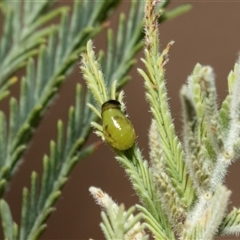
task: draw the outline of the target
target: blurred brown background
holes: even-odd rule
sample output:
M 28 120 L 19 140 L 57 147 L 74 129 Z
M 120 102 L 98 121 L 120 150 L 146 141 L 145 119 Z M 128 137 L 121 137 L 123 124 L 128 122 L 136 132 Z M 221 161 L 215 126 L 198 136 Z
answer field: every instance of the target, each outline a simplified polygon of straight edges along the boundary
M 227 92 L 227 77 L 229 72 L 233 67 L 240 48 L 240 1 L 176 1 L 170 4 L 169 8 L 188 2 L 192 4 L 193 8 L 189 13 L 183 15 L 160 26 L 160 35 L 162 48 L 171 40 L 176 41 L 170 52 L 170 61 L 167 65 L 167 77 L 171 109 L 179 136 L 181 136 L 181 123 L 179 93 L 181 85 L 185 82 L 188 75 L 192 72 L 194 65 L 198 62 L 205 65 L 210 65 L 214 68 L 216 75 L 216 81 L 220 104 Z M 94 202 L 88 191 L 89 186 L 97 186 L 108 193 L 119 203 L 124 203 L 127 208 L 138 201 L 123 170 L 115 161 L 113 152 L 107 145 L 102 144 L 98 151 L 76 166 L 63 190 L 62 196 L 57 202 L 55 211 L 48 220 L 48 227 L 41 239 L 103 239 L 99 226 L 100 220 L 100 209 Z M 83 83 L 77 62 L 75 70 L 62 87 L 58 98 L 50 108 L 40 125 L 31 143 L 29 150 L 24 156 L 25 160 L 13 179 L 10 190 L 6 193 L 6 198 L 12 209 L 15 221 L 19 223 L 22 187 L 29 186 L 29 176 L 33 169 L 41 174 L 43 155 L 49 152 L 49 141 L 56 138 L 56 123 L 59 118 L 66 120 L 68 108 L 74 102 L 75 86 L 77 82 Z M 143 67 L 139 59 L 143 54 L 137 55 L 138 63 L 131 72 L 132 80 L 125 88 L 127 106 L 127 110 L 136 129 L 138 137 L 138 143 L 145 157 L 148 158 L 148 130 L 150 122 L 150 116 L 144 94 L 143 79 L 137 74 L 136 67 Z M 231 198 L 231 205 L 239 206 L 240 201 L 239 184 L 240 162 L 236 162 L 229 170 L 226 184 L 233 192 Z M 105 48 L 106 40 L 105 31 L 94 41 L 97 51 L 101 48 Z M 123 1 L 117 12 L 128 12 L 129 1 Z M 114 14 L 111 19 L 111 27 L 115 28 L 118 15 Z M 96 140 L 96 136 L 91 136 L 88 142 Z M 234 237 L 228 237 L 224 239 L 234 239 Z

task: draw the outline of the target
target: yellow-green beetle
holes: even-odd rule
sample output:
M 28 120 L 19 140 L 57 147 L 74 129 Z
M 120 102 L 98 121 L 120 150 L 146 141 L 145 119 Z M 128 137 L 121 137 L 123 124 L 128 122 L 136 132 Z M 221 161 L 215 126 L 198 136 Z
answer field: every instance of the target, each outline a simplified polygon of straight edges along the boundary
M 106 142 L 114 148 L 120 150 L 126 150 L 132 147 L 135 141 L 136 136 L 134 128 L 131 122 L 127 117 L 121 110 L 121 103 L 115 100 L 109 100 L 103 104 L 102 107 L 102 113 L 101 111 L 102 118 L 103 132 Z

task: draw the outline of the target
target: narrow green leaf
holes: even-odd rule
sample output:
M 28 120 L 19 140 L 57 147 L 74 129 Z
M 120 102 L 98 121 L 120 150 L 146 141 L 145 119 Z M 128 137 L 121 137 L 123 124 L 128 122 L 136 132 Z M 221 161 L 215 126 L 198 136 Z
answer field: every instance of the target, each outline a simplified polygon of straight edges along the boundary
M 61 161 L 62 156 L 66 155 L 65 154 L 64 143 L 64 134 L 63 123 L 60 119 L 57 124 L 57 148 L 56 146 L 57 154 L 57 160 L 58 162 L 56 163 L 55 170 L 55 174 L 57 173 L 61 166 L 59 161 Z M 57 175 L 55 175 L 54 177 L 55 179 Z
M 20 98 L 19 106 L 20 112 L 20 117 L 21 121 L 24 121 L 25 116 L 28 112 L 29 107 L 28 106 L 29 102 L 28 104 L 28 96 L 29 88 L 28 83 L 26 79 L 26 78 L 23 77 L 21 81 Z
M 67 177 L 64 177 L 64 172 L 65 171 L 61 170 L 61 174 L 59 174 L 57 181 L 54 185 L 52 191 L 59 192 L 60 195 L 60 191 L 58 191 L 56 190 L 62 189 L 62 188 L 66 182 L 67 181 Z M 55 196 L 54 194 L 53 196 Z M 49 200 L 48 198 L 47 200 Z M 57 201 L 57 198 L 56 199 Z
M 68 152 L 70 150 L 71 146 L 74 141 L 74 134 L 75 128 L 74 119 L 75 111 L 74 107 L 70 107 L 68 115 L 68 123 L 67 127 L 66 144 L 66 151 Z
M 56 170 L 58 162 L 57 161 L 57 154 L 56 143 L 54 141 L 50 141 L 50 147 L 49 164 L 50 165 L 49 168 L 50 168 L 49 171 L 49 183 L 54 182 L 55 178 L 54 180 L 54 175 L 56 175 Z
M 220 227 L 219 231 L 221 235 L 238 235 L 240 231 L 240 212 L 239 208 L 234 207 L 231 212 L 226 215 Z
M 3 32 L 3 36 L 0 45 L 0 60 L 3 61 L 3 58 L 6 56 L 7 52 L 8 52 L 13 40 L 12 38 L 13 28 L 13 13 L 12 9 L 8 8 L 7 10 L 3 12 L 4 14 L 3 19 L 4 17 Z M 1 73 L 0 75 L 1 76 Z M 1 80 L 1 77 L 0 78 Z
M 40 115 L 43 109 L 43 105 L 35 105 L 35 106 L 30 112 L 28 116 L 27 122 L 29 122 L 29 124 L 33 127 L 37 126 L 37 125 L 41 119 L 41 115 Z
M 30 136 L 30 132 L 29 131 L 31 130 L 31 126 L 27 123 L 25 123 L 19 130 L 17 134 L 16 135 L 11 147 L 10 152 L 12 155 L 15 151 L 17 147 L 18 148 L 19 145 L 21 145 L 27 141 Z
M 65 14 L 65 13 L 70 10 L 69 9 L 69 8 L 65 6 L 63 7 L 58 8 L 54 10 L 53 10 L 47 14 L 46 14 L 43 16 L 37 19 L 31 27 L 32 28 L 29 28 L 24 37 L 26 38 L 31 34 L 39 27 L 46 23 L 47 22 L 48 22 L 54 18 L 61 14 Z
M 16 72 L 19 69 L 26 65 L 26 59 L 27 59 L 34 56 L 38 54 L 38 50 L 34 49 L 29 51 L 25 54 L 15 58 L 12 61 L 10 58 L 9 62 L 10 63 L 6 65 L 2 71 L 3 71 L 1 80 L 0 85 L 3 85 L 10 76 L 11 78 L 12 73 Z
M 161 231 L 160 227 L 159 229 L 159 224 L 149 211 L 147 209 L 140 205 L 136 205 L 139 210 L 141 211 L 146 222 L 145 224 L 147 228 L 151 231 L 154 236 L 159 238 L 160 239 L 165 239 L 165 233 Z
M 0 166 L 2 167 L 6 161 L 7 157 L 7 127 L 5 115 L 4 113 L 0 111 L 0 144 Z
M 82 100 L 83 102 L 82 95 L 82 88 L 80 84 L 77 84 L 76 89 L 75 107 L 75 112 L 74 117 L 75 117 L 74 121 L 75 131 L 75 135 L 78 135 L 81 130 L 81 129 L 83 126 L 82 118 L 83 112 L 83 107 Z
M 106 77 L 105 77 L 107 80 L 110 79 L 111 75 L 111 68 L 113 61 L 114 52 L 113 48 L 114 49 L 113 32 L 110 28 L 107 33 L 107 56 L 106 54 L 107 59 L 105 65 L 104 64 L 105 70 L 104 68 L 104 73 Z M 108 80 L 107 82 L 109 85 L 108 85 L 110 88 L 110 83 Z
M 54 205 L 56 201 L 59 197 L 61 195 L 61 191 L 56 191 L 52 193 L 48 198 L 45 204 L 45 208 L 52 208 L 50 207 Z M 64 179 L 62 182 L 62 185 L 64 185 L 67 180 L 68 179 Z M 45 221 L 45 219 L 41 220 L 44 221 Z M 47 215 L 46 217 L 48 217 Z
M 26 239 L 27 231 L 30 224 L 31 224 L 29 220 L 30 220 L 30 216 L 31 212 L 29 200 L 29 192 L 27 188 L 24 188 L 23 190 L 22 197 L 22 201 L 21 218 L 21 222 L 20 235 L 20 239 Z
M 28 147 L 24 144 L 20 145 L 16 148 L 14 152 L 12 152 L 11 158 L 12 159 L 8 158 L 8 163 L 10 164 L 12 173 L 13 175 L 13 173 L 16 169 L 16 163 L 18 162 L 19 158 L 25 150 Z
M 101 216 L 103 221 L 104 222 L 100 224 L 100 226 L 106 238 L 110 240 L 111 239 L 113 239 L 114 235 L 113 228 L 112 230 L 111 224 L 105 212 L 101 212 Z
M 60 26 L 59 31 L 59 42 L 61 43 L 59 47 L 57 48 L 55 64 L 55 68 L 65 59 L 67 48 L 68 50 L 68 37 L 69 21 L 68 12 L 67 14 L 66 12 L 62 14 Z
M 70 30 L 69 35 L 70 33 L 69 41 L 71 41 L 75 37 L 82 27 L 84 23 L 83 14 L 81 14 L 84 9 L 83 3 L 75 0 L 73 4 L 73 12 L 71 22 Z
M 36 209 L 37 203 L 39 190 L 39 186 L 38 174 L 36 172 L 32 172 L 31 176 L 31 180 L 30 201 L 30 214 L 29 218 L 31 223 L 35 221 L 34 220 L 37 214 L 37 207 Z
M 192 5 L 190 4 L 181 4 L 181 5 L 171 10 L 166 11 L 168 12 L 163 13 L 159 20 L 160 23 L 165 21 L 173 19 L 185 13 L 186 13 L 192 9 Z
M 49 60 L 48 63 L 48 72 L 46 72 L 46 78 L 49 79 L 53 76 L 52 75 L 55 71 L 55 65 L 56 51 L 57 40 L 58 30 L 57 28 L 54 28 L 49 38 L 48 44 L 47 55 Z
M 6 201 L 2 199 L 1 201 L 0 199 L 0 208 L 2 223 L 3 230 L 5 239 L 14 240 L 13 238 L 14 234 L 14 224 L 12 218 L 11 212 L 9 206 Z
M 56 30 L 58 27 L 54 25 L 49 25 L 51 26 L 46 26 L 46 27 L 42 29 L 38 29 L 38 31 L 34 32 L 34 34 L 29 36 L 26 40 L 26 45 L 36 41 L 42 43 L 44 38 L 45 40 L 45 44 L 46 42 L 46 37 L 48 37 L 52 35 L 55 30 L 56 32 Z M 42 39 L 42 42 L 39 41 L 39 39 Z
M 42 176 L 41 189 L 40 193 L 37 207 L 39 212 L 40 210 L 41 212 L 42 208 L 43 208 L 47 193 L 49 190 L 49 172 L 49 157 L 45 155 L 43 159 L 43 171 Z
M 15 239 L 13 240 L 18 239 L 18 226 L 14 221 L 13 228 L 13 239 Z
M 45 77 L 45 71 L 46 73 L 48 68 L 47 65 L 47 53 L 46 46 L 42 45 L 39 51 L 39 55 L 37 69 L 38 69 L 36 79 L 35 85 L 36 83 L 35 90 L 35 101 L 36 103 L 38 98 L 39 99 L 43 89 L 45 87 L 45 83 L 47 80 Z
M 15 98 L 11 98 L 10 101 L 10 118 L 9 123 L 10 121 L 9 130 L 9 143 L 12 143 L 15 138 L 17 131 L 19 122 L 15 120 L 19 119 L 18 104 L 16 99 Z
M 27 95 L 26 97 L 28 101 L 27 106 L 28 106 L 27 110 L 30 111 L 34 105 L 34 94 L 32 90 L 35 88 L 35 80 L 34 82 L 35 76 L 35 69 L 34 60 L 31 58 L 30 58 L 27 63 L 26 70 L 26 79 L 28 87 L 27 91 Z M 27 115 L 27 113 L 24 114 Z M 21 97 L 21 94 L 20 95 Z
M 29 239 L 35 240 L 39 239 L 39 237 L 43 231 L 47 228 L 47 224 L 43 224 L 37 228 L 35 232 L 34 232 L 29 236 L 30 238 Z
M 0 92 L 0 101 L 1 101 L 8 96 L 10 92 L 9 89 L 12 85 L 16 83 L 18 79 L 16 78 L 18 77 L 13 77 L 11 78 L 5 82 L 5 83 L 2 87 L 1 85 Z

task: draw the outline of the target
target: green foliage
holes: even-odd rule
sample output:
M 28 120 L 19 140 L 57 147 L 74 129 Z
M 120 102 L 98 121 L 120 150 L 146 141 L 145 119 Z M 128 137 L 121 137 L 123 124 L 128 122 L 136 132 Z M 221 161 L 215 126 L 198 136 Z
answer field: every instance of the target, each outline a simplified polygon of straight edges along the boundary
M 145 208 L 141 207 L 140 208 L 143 212 L 143 216 L 148 223 L 147 224 L 154 234 L 160 238 L 174 237 L 174 233 L 171 228 L 166 216 L 159 201 L 158 191 L 153 180 L 154 178 L 152 173 L 149 168 L 147 163 L 142 156 L 140 151 L 136 145 L 126 151 L 118 151 L 115 149 L 118 155 L 117 159 L 124 167 L 139 197 Z M 90 41 L 87 46 L 87 52 L 82 55 L 82 68 L 86 82 L 97 102 L 99 107 L 110 98 L 109 94 L 107 92 L 107 85 L 103 79 L 103 75 L 94 55 L 92 44 Z M 97 129 L 96 133 L 104 139 L 103 129 L 98 123 L 91 124 Z M 193 195 L 188 188 L 186 192 L 187 196 L 183 197 L 183 201 L 182 206 L 189 198 L 187 197 Z M 94 106 L 90 105 L 93 111 L 101 118 L 100 110 Z M 111 87 L 111 93 L 117 90 L 114 83 Z M 183 181 L 183 188 L 185 189 L 188 183 L 185 178 Z M 178 174 L 180 175 L 186 178 L 186 173 L 185 176 L 183 171 Z M 179 171 L 185 169 L 179 164 Z M 115 100 L 116 92 L 115 94 L 111 94 Z M 174 149 L 179 149 L 180 148 L 173 145 Z M 183 162 L 181 158 L 178 162 Z M 182 157 L 181 152 L 178 156 Z M 121 103 L 123 102 L 118 99 Z M 193 197 L 190 198 L 192 201 Z
M 96 144 L 91 145 L 87 147 L 83 147 L 84 144 L 89 132 L 89 128 L 86 126 L 86 122 L 90 122 L 92 117 L 88 108 L 83 108 L 83 99 L 80 85 L 77 85 L 76 90 L 76 100 L 75 107 L 69 107 L 68 123 L 66 129 L 66 140 L 64 140 L 64 129 L 63 122 L 59 119 L 57 126 L 57 142 L 53 141 L 50 142 L 50 156 L 45 155 L 43 159 L 43 173 L 41 181 L 41 186 L 39 183 L 38 174 L 34 171 L 31 176 L 31 186 L 29 191 L 26 187 L 23 190 L 23 196 L 21 220 L 21 225 L 19 229 L 19 235 L 16 239 L 37 239 L 38 237 L 46 227 L 45 221 L 54 209 L 53 205 L 61 194 L 61 189 L 67 180 L 69 174 L 74 165 L 95 150 Z M 2 214 L 4 214 L 7 204 L 4 200 L 1 200 L 2 208 Z M 8 222 L 11 222 L 10 216 Z
M 141 217 L 140 214 L 134 217 L 133 218 L 131 214 L 133 213 L 134 209 L 135 208 L 131 208 L 126 212 L 124 212 L 124 208 L 125 207 L 121 206 L 120 207 L 114 217 L 114 215 L 111 211 L 111 210 L 108 211 L 108 215 L 103 212 L 101 214 L 103 221 L 100 226 L 105 235 L 106 239 L 124 239 L 125 234 L 129 239 L 132 239 L 136 233 L 137 232 L 141 230 L 141 228 L 135 230 L 134 235 L 129 234 L 129 237 L 127 234 L 129 230 L 133 228 L 136 223 L 138 223 Z M 141 237 L 141 239 L 148 239 L 145 237 Z
M 0 176 L 0 183 L 1 195 L 3 195 L 7 183 L 18 167 L 19 161 L 43 115 L 57 93 L 61 85 L 77 61 L 80 52 L 84 50 L 86 41 L 93 37 L 103 29 L 101 22 L 106 19 L 113 8 L 117 5 L 120 1 L 95 1 L 93 5 L 91 1 L 74 1 L 73 14 L 70 19 L 66 6 L 60 10 L 51 10 L 48 15 L 44 15 L 48 6 L 47 1 L 39 8 L 42 3 L 38 5 L 28 1 L 23 5 L 25 10 L 39 15 L 31 15 L 31 21 L 26 19 L 26 24 L 32 24 L 35 19 L 37 24 L 29 28 L 33 34 L 26 35 L 25 39 L 35 43 L 38 37 L 44 40 L 32 46 L 33 50 L 28 56 L 26 51 L 22 52 L 15 67 L 9 68 L 9 72 L 0 76 L 3 84 L 1 88 L 1 99 L 8 94 L 8 87 L 15 82 L 16 78 L 7 79 L 20 67 L 26 65 L 26 76 L 21 79 L 19 100 L 12 97 L 10 101 L 10 113 L 9 124 L 3 112 L 0 113 L 0 136 L 1 144 L 0 161 L 1 165 Z M 96 143 L 86 148 L 84 145 L 90 132 L 90 122 L 95 118 L 90 109 L 84 107 L 84 102 L 92 102 L 91 98 L 88 93 L 85 101 L 82 97 L 81 87 L 77 85 L 76 100 L 76 106 L 69 109 L 69 122 L 65 132 L 62 121 L 58 121 L 58 132 L 57 141 L 50 141 L 50 156 L 44 156 L 42 178 L 38 180 L 38 174 L 33 172 L 31 176 L 31 186 L 29 191 L 26 187 L 23 191 L 22 215 L 19 229 L 12 219 L 10 209 L 5 201 L 1 199 L 1 212 L 5 238 L 10 239 L 36 239 L 46 227 L 45 221 L 54 209 L 53 205 L 61 193 L 61 189 L 74 165 L 89 154 L 95 149 Z M 102 66 L 107 70 L 107 65 L 111 67 L 108 73 L 117 72 L 117 78 L 127 79 L 126 75 L 133 63 L 133 58 L 139 47 L 133 51 L 131 56 L 120 55 L 114 66 L 110 65 L 110 60 L 104 58 L 102 53 Z M 36 31 L 39 26 L 57 15 L 57 13 L 61 15 L 60 25 Z M 17 57 L 18 52 L 14 51 L 15 45 L 17 49 L 23 49 L 16 40 L 12 42 L 6 55 Z M 20 13 L 20 9 L 14 6 L 12 10 L 14 16 Z M 140 36 L 134 41 L 128 44 L 141 45 Z M 37 65 L 31 57 L 33 53 L 37 55 Z M 123 67 L 123 71 L 117 71 L 119 64 Z M 133 27 L 141 23 L 134 21 Z M 114 40 L 110 37 L 109 41 L 114 45 Z M 5 31 L 2 38 L 7 39 Z M 3 9 L 9 7 L 6 2 Z M 123 37 L 122 42 L 128 43 Z M 112 81 L 110 74 L 108 82 Z M 46 18 L 40 19 L 41 14 Z M 138 37 L 141 29 L 138 28 Z M 128 38 L 132 37 L 131 33 Z
M 2 221 L 3 229 L 5 238 L 8 239 L 15 239 L 17 238 L 18 230 L 16 223 L 13 222 L 9 206 L 8 205 L 4 200 L 1 200 L 0 205 L 0 209 Z
M 52 26 L 45 27 L 37 31 L 37 29 L 54 18 L 69 10 L 67 7 L 58 8 L 49 12 L 50 7 L 54 1 L 41 1 L 38 5 L 30 1 L 26 1 L 23 6 L 21 1 L 13 2 L 5 0 L 2 4 L 3 22 L 3 32 L 0 45 L 0 99 L 4 98 L 7 94 L 7 89 L 12 81 L 10 77 L 20 68 L 21 68 L 25 65 L 28 58 L 37 54 L 38 52 L 37 47 L 42 43 L 46 42 L 45 37 L 49 35 L 52 31 Z M 20 10 L 23 7 L 23 11 Z
M 212 239 L 218 234 L 239 234 L 239 209 L 234 208 L 227 216 L 226 212 L 231 192 L 223 185 L 224 179 L 229 165 L 239 158 L 240 148 L 240 142 L 239 138 L 240 132 L 239 122 L 240 116 L 240 66 L 238 61 L 229 76 L 229 92 L 220 109 L 218 108 L 214 73 L 211 67 L 197 64 L 187 82 L 181 90 L 181 101 L 183 109 L 184 144 L 181 143 L 175 132 L 172 117 L 169 109 L 165 78 L 165 66 L 168 61 L 168 53 L 173 42 L 170 42 L 160 53 L 158 34 L 158 19 L 161 19 L 158 9 L 162 7 L 161 3 L 157 6 L 158 1 L 146 1 L 144 21 L 145 21 L 145 56 L 143 60 L 146 70 L 138 69 L 144 80 L 146 95 L 152 115 L 152 121 L 149 133 L 150 165 L 144 158 L 136 143 L 129 149 L 122 151 L 115 149 L 117 161 L 123 166 L 141 202 L 137 207 L 141 214 L 144 221 L 144 225 L 156 239 Z M 108 88 L 115 99 L 117 93 L 115 83 L 109 86 L 105 83 L 101 68 L 95 58 L 91 41 L 87 46 L 87 52 L 83 54 L 82 68 L 86 82 L 96 99 L 98 107 L 90 105 L 91 109 L 101 118 L 99 108 L 109 97 Z M 101 226 L 106 238 L 117 237 L 123 239 L 127 238 L 122 229 L 121 235 L 114 235 L 114 218 L 105 206 L 108 215 L 102 214 L 103 222 Z M 95 122 L 91 124 L 97 129 L 97 135 L 106 141 L 102 126 Z M 115 221 L 122 221 L 122 216 L 118 216 Z M 99 202 L 99 195 L 93 197 Z M 124 105 L 121 96 L 119 102 Z
M 98 204 L 105 210 L 101 212 L 101 216 L 103 221 L 100 226 L 106 238 L 110 240 L 113 239 L 132 239 L 136 238 L 141 239 L 148 239 L 148 237 L 144 231 L 143 226 L 139 221 L 141 218 L 141 214 L 133 215 L 134 210 L 135 212 L 135 207 L 132 207 L 126 211 L 125 210 L 123 205 L 118 206 L 107 194 L 101 191 L 102 190 L 91 186 L 89 190 L 92 195 Z
M 1 113 L 1 128 L 3 133 L 1 137 L 2 143 L 0 178 L 0 193 L 3 193 L 7 182 L 15 171 L 18 162 L 23 153 L 26 148 L 29 141 L 42 116 L 49 105 L 52 101 L 73 65 L 77 61 L 79 53 L 83 50 L 86 40 L 95 35 L 104 27 L 99 23 L 99 18 L 103 18 L 102 13 L 98 10 L 108 6 L 110 11 L 112 6 L 112 2 L 103 3 L 96 0 L 96 9 L 91 12 L 92 6 L 89 1 L 83 2 L 75 1 L 72 18 L 66 11 L 62 11 L 60 24 L 58 27 L 54 26 L 48 27 L 48 34 L 49 36 L 47 45 L 41 45 L 38 51 L 38 60 L 37 67 L 31 58 L 27 61 L 26 72 L 26 77 L 21 78 L 20 97 L 19 101 L 14 98 L 10 99 L 10 116 L 9 125 L 7 123 L 3 113 Z M 41 4 L 32 6 L 28 6 L 29 2 L 23 6 L 30 11 L 34 12 L 38 12 Z M 32 16 L 33 19 L 38 19 L 42 23 L 47 22 L 37 17 Z M 4 82 L 4 76 L 10 75 L 2 73 L 1 81 Z M 20 9 L 15 7 L 10 11 L 20 11 Z M 35 42 L 33 39 L 34 33 L 28 41 Z M 37 27 L 29 27 L 33 32 Z M 39 35 L 40 31 L 34 34 Z M 55 13 L 55 9 L 50 14 Z M 16 46 L 16 48 L 23 49 L 20 47 Z M 4 68 L 5 62 L 2 62 Z M 13 72 L 17 69 L 13 69 L 11 71 Z M 9 131 L 6 131 L 8 125 Z M 3 40 L 6 36 L 4 33 Z M 39 26 L 39 22 L 35 25 Z M 27 23 L 31 20 L 26 20 Z M 80 22 L 83 24 L 76 24 Z M 15 46 L 10 48 L 14 49 Z M 91 14 L 89 15 L 88 10 Z
M 232 211 L 225 217 L 220 227 L 220 234 L 223 235 L 239 235 L 240 227 L 240 211 L 239 209 L 234 207 Z
M 191 178 L 187 178 L 187 170 L 184 160 L 183 162 L 184 156 L 182 146 L 178 138 L 175 133 L 174 127 L 167 100 L 167 93 L 165 85 L 165 70 L 164 68 L 168 60 L 167 56 L 169 49 L 174 42 L 170 42 L 160 55 L 159 50 L 158 52 L 159 44 L 156 17 L 153 13 L 154 11 L 154 6 L 153 5 L 147 5 L 145 11 L 145 18 L 146 22 L 145 29 L 146 36 L 145 59 L 142 60 L 147 70 L 146 72 L 140 69 L 138 70 L 145 80 L 146 96 L 149 102 L 151 111 L 156 125 L 159 141 L 158 149 L 153 149 L 154 145 L 150 147 L 151 151 L 161 151 L 161 153 L 165 166 L 166 175 L 159 176 L 162 170 L 163 169 L 156 169 L 155 178 L 160 192 L 164 197 L 167 190 L 168 192 L 166 199 L 163 200 L 166 204 L 165 208 L 175 212 L 171 215 L 171 221 L 181 222 L 180 219 L 184 219 L 186 209 L 190 207 L 194 196 L 194 191 L 191 187 Z M 175 202 L 178 205 L 177 210 L 172 208 L 171 203 L 168 199 L 169 194 L 176 197 Z M 186 188 L 187 185 L 190 188 Z M 151 140 L 151 135 L 149 137 Z
M 82 57 L 81 70 L 92 95 L 87 92 L 84 98 L 80 84 L 76 86 L 76 105 L 69 108 L 68 121 L 66 128 L 60 119 L 57 124 L 57 139 L 50 142 L 50 154 L 43 157 L 43 171 L 41 179 L 36 172 L 31 172 L 30 189 L 24 188 L 22 196 L 21 222 L 19 226 L 13 220 L 10 207 L 4 199 L 0 199 L 0 210 L 5 239 L 38 239 L 46 227 L 46 219 L 54 210 L 54 204 L 61 194 L 61 190 L 75 164 L 79 162 L 94 151 L 98 142 L 86 147 L 85 144 L 90 132 L 90 123 L 96 130 L 96 134 L 106 141 L 102 125 L 97 122 L 97 118 L 102 119 L 101 110 L 102 104 L 111 99 L 119 101 L 123 113 L 126 108 L 123 100 L 124 94 L 121 88 L 129 79 L 128 72 L 135 63 L 134 56 L 145 45 L 143 62 L 146 70 L 137 69 L 144 80 L 146 96 L 152 116 L 152 120 L 149 132 L 149 162 L 145 159 L 136 143 L 130 148 L 124 151 L 114 149 L 117 160 L 125 170 L 141 202 L 125 211 L 124 205 L 118 206 L 107 194 L 91 186 L 90 192 L 103 209 L 101 227 L 106 239 L 149 239 L 144 230 L 145 227 L 155 239 L 213 239 L 215 235 L 239 234 L 239 209 L 235 208 L 226 215 L 229 198 L 231 193 L 223 184 L 228 167 L 240 156 L 239 124 L 240 114 L 240 62 L 236 63 L 228 78 L 229 93 L 220 107 L 218 106 L 214 72 L 211 67 L 197 64 L 180 93 L 183 112 L 183 144 L 176 134 L 168 102 L 165 75 L 165 66 L 168 61 L 168 53 L 173 42 L 169 43 L 161 52 L 159 48 L 158 24 L 182 14 L 191 8 L 187 3 L 167 12 L 166 7 L 170 1 L 146 1 L 144 14 L 144 1 L 132 1 L 128 18 L 122 13 L 119 18 L 118 29 L 115 37 L 111 29 L 107 31 L 107 49 L 106 54 L 102 51 L 96 56 L 91 39 L 108 25 L 104 22 L 121 0 L 96 1 L 82 1 L 74 0 L 71 18 L 69 12 L 69 8 L 65 6 L 53 10 L 54 1 L 44 1 L 35 5 L 33 1 L 16 2 L 2 1 L 0 7 L 4 17 L 3 32 L 0 42 L 0 101 L 10 94 L 9 87 L 17 81 L 15 75 L 17 70 L 24 67 L 26 74 L 20 81 L 20 99 L 11 97 L 9 104 L 10 113 L 9 120 L 4 113 L 0 111 L 0 195 L 3 196 L 7 185 L 18 168 L 20 160 L 43 116 L 77 61 L 80 53 Z M 58 16 L 61 22 L 50 26 L 45 24 Z M 142 41 L 143 33 L 143 22 L 145 27 L 145 42 Z M 134 216 L 135 208 L 140 212 Z
M 9 119 L 0 111 L 0 195 L 3 196 L 7 185 L 19 166 L 19 162 L 43 116 L 57 94 L 66 77 L 71 71 L 81 52 L 85 50 L 86 41 L 95 36 L 107 25 L 103 23 L 121 0 L 98 1 L 74 0 L 71 18 L 69 13 L 70 8 L 65 6 L 56 9 L 52 8 L 55 1 L 42 1 L 36 4 L 32 1 L 16 2 L 2 1 L 0 7 L 3 14 L 3 32 L 0 41 L 0 101 L 10 94 L 9 87 L 17 81 L 15 75 L 17 70 L 21 68 L 26 69 L 26 76 L 21 78 L 19 100 L 11 96 L 9 104 L 10 114 Z M 40 180 L 36 172 L 32 172 L 30 189 L 24 188 L 22 206 L 20 226 L 13 222 L 10 208 L 5 200 L 0 200 L 0 210 L 4 232 L 4 238 L 9 239 L 37 239 L 46 227 L 46 219 L 54 210 L 54 204 L 61 194 L 61 190 L 75 164 L 95 150 L 98 143 L 86 147 L 85 144 L 90 132 L 90 122 L 97 118 L 90 109 L 84 107 L 86 102 L 99 114 L 99 109 L 93 107 L 93 98 L 86 92 L 86 98 L 82 97 L 81 85 L 77 85 L 76 90 L 76 102 L 75 107 L 70 107 L 67 127 L 65 129 L 60 119 L 57 125 L 57 140 L 50 142 L 50 156 L 45 155 L 43 159 L 43 172 Z M 107 97 L 118 98 L 122 103 L 123 93 L 118 91 L 129 79 L 127 73 L 135 62 L 134 58 L 137 52 L 143 47 L 142 34 L 143 1 L 132 1 L 128 21 L 124 13 L 120 15 L 116 40 L 111 29 L 107 31 L 108 46 L 106 56 L 103 51 L 99 53 L 98 60 L 103 71 L 107 87 L 111 86 L 112 90 Z M 138 224 L 140 213 L 136 217 L 132 216 L 133 208 L 125 212 L 123 207 L 119 207 L 118 219 L 120 223 L 129 222 L 121 234 L 131 233 L 132 227 L 137 226 L 133 233 L 142 231 L 143 227 Z M 60 22 L 53 25 L 46 25 L 56 17 L 60 17 Z M 116 231 L 116 236 L 120 236 L 122 229 L 117 226 Z M 160 21 L 172 18 L 164 14 L 165 18 Z M 113 224 L 113 219 L 109 219 Z
M 143 157 L 140 150 L 136 145 L 132 148 L 125 152 L 118 152 L 118 156 L 116 158 L 121 164 L 124 168 L 130 179 L 132 183 L 133 187 L 138 195 L 141 202 L 144 208 L 140 206 L 139 209 L 142 209 L 143 217 L 146 221 L 149 226 L 153 221 L 156 225 L 149 227 L 154 229 L 154 235 L 164 239 L 168 237 L 173 238 L 174 234 L 167 220 L 167 216 L 165 214 L 159 201 L 159 197 L 157 193 L 157 189 L 154 183 L 153 178 L 153 174 L 147 162 Z

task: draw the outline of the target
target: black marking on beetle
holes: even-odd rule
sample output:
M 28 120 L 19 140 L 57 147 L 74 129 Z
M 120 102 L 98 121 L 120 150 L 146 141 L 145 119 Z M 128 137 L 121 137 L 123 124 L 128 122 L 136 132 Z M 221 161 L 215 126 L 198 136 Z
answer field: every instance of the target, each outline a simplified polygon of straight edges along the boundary
M 120 120 L 125 119 L 121 116 L 114 116 L 112 117 L 116 120 Z

